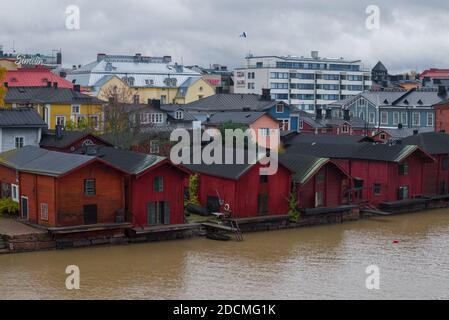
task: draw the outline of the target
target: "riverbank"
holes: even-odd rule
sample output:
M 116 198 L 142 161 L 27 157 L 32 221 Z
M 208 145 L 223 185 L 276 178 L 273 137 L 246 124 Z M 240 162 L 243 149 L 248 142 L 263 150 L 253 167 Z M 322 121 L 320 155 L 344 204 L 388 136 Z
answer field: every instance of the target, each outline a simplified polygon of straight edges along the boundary
M 411 201 L 393 204 L 389 204 L 389 209 L 396 209 L 392 212 L 388 212 L 372 210 L 361 210 L 357 205 L 345 205 L 335 208 L 316 208 L 303 210 L 298 221 L 292 221 L 288 215 L 272 216 L 264 216 L 247 218 L 233 219 L 226 221 L 202 217 L 190 223 L 179 225 L 166 225 L 136 228 L 127 223 L 121 224 L 108 224 L 61 228 L 50 228 L 46 229 L 41 226 L 35 226 L 27 222 L 4 218 L 0 218 L 0 253 L 13 253 L 60 249 L 76 248 L 111 245 L 120 245 L 173 240 L 179 240 L 197 237 L 203 237 L 211 233 L 229 233 L 238 240 L 240 232 L 243 236 L 243 240 L 246 233 L 263 231 L 291 229 L 333 224 L 339 224 L 351 221 L 356 221 L 363 218 L 367 219 L 381 215 L 405 214 L 440 208 L 448 206 L 447 202 L 437 198 L 436 201 Z

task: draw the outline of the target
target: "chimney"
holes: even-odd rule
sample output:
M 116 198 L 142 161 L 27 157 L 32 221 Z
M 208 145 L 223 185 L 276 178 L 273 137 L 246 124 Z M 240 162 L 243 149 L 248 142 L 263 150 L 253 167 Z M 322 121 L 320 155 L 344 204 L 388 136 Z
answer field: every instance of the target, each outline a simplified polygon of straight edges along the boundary
M 326 109 L 325 112 L 325 119 L 332 119 L 332 110 L 330 109 Z
M 78 84 L 79 85 L 74 85 L 74 86 L 73 88 L 75 92 L 80 92 L 81 88 L 82 87 Z
M 445 86 L 443 85 L 439 85 L 438 88 L 438 95 L 439 97 L 443 97 L 447 95 L 447 90 Z
M 54 82 L 53 85 L 54 89 L 58 89 L 58 82 Z
M 149 104 L 154 107 L 159 108 L 160 108 L 161 104 L 161 100 L 159 99 L 148 99 L 148 104 Z
M 265 101 L 269 101 L 273 100 L 271 98 L 271 90 L 269 89 L 262 89 L 262 94 L 261 99 Z
M 98 53 L 97 56 L 97 62 L 101 62 L 106 56 L 106 54 L 102 53 Z
M 343 109 L 343 120 L 348 121 L 350 121 L 350 113 L 349 109 L 345 109 L 344 111 Z
M 320 108 L 316 108 L 316 120 L 322 120 L 322 109 Z

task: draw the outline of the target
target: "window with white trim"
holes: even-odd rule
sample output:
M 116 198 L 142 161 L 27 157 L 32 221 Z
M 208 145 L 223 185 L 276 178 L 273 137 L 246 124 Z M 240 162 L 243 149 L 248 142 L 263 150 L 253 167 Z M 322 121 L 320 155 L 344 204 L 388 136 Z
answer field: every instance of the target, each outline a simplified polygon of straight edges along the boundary
M 381 114 L 381 124 L 387 125 L 388 123 L 388 112 L 384 111 L 382 111 Z
M 374 112 L 370 112 L 369 115 L 369 123 L 374 124 L 375 122 L 375 114 Z
M 11 197 L 13 201 L 18 202 L 19 202 L 19 189 L 18 185 L 12 184 L 11 185 Z
M 346 124 L 342 126 L 342 133 L 349 133 L 350 129 L 349 125 Z
M 393 112 L 393 125 L 398 125 L 399 123 L 399 112 Z
M 399 122 L 403 125 L 407 125 L 407 114 L 406 112 L 402 112 L 401 115 L 401 122 Z
M 159 147 L 159 141 L 157 140 L 153 140 L 151 141 L 150 142 L 150 153 L 153 154 L 158 154 L 160 150 Z
M 427 115 L 427 126 L 434 126 L 434 114 L 432 112 L 428 112 Z
M 72 114 L 79 114 L 80 112 L 80 105 L 72 105 Z
M 65 127 L 66 121 L 66 117 L 62 115 L 56 115 L 56 125 L 62 125 L 60 126 Z
M 416 112 L 413 112 L 412 115 L 412 125 L 415 126 L 419 126 L 420 124 L 420 113 Z
M 90 115 L 89 117 L 89 121 L 90 125 L 94 128 L 98 128 L 99 126 L 99 116 L 97 115 Z
M 284 105 L 282 104 L 277 104 L 276 107 L 276 113 L 283 113 L 284 111 Z
M 24 147 L 25 142 L 24 141 L 24 137 L 22 136 L 18 136 L 14 138 L 15 143 L 15 147 L 16 149 Z
M 183 111 L 181 110 L 177 110 L 175 113 L 175 119 L 179 120 L 182 119 L 183 119 Z
M 48 219 L 48 204 L 46 203 L 41 203 L 40 206 L 40 216 L 41 220 L 48 221 L 49 217 Z
M 161 113 L 151 113 L 151 123 L 163 123 L 163 114 Z
M 264 136 L 265 136 L 265 137 L 270 135 L 270 129 L 268 128 L 259 128 L 259 135 Z

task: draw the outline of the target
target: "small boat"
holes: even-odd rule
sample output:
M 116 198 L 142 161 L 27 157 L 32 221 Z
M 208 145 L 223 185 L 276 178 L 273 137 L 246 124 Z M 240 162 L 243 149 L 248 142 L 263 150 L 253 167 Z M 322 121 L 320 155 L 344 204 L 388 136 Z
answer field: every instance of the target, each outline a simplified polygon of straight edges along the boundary
M 219 233 L 207 233 L 206 236 L 208 239 L 220 241 L 228 241 L 232 238 L 231 237 L 225 234 Z
M 209 216 L 210 214 L 207 208 L 202 207 L 198 205 L 190 204 L 189 203 L 186 207 L 186 209 L 188 212 L 202 216 Z

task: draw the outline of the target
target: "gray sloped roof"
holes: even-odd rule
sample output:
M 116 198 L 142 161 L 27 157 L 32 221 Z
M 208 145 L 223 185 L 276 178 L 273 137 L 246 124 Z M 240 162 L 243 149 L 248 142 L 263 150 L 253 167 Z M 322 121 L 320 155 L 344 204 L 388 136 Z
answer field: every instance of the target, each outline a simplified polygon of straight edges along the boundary
M 184 110 L 207 111 L 241 111 L 246 109 L 253 111 L 261 111 L 266 110 L 272 107 L 278 103 L 280 103 L 274 100 L 262 100 L 260 96 L 255 94 L 217 94 L 183 105 Z
M 414 135 L 414 131 L 416 130 L 420 133 L 429 132 L 434 132 L 434 128 L 432 127 L 420 127 L 418 128 L 404 128 L 398 129 L 400 128 L 390 129 L 381 129 L 383 130 L 378 133 L 380 133 L 383 131 L 387 132 L 391 137 L 392 140 L 395 140 L 405 138 Z
M 375 71 L 389 72 L 388 71 L 387 69 L 381 61 L 378 61 L 376 65 L 374 66 L 372 70 Z
M 434 88 L 429 89 L 429 88 L 422 89 L 412 90 L 398 99 L 394 102 L 394 106 L 421 106 L 419 105 L 426 106 L 431 106 L 436 104 L 444 100 L 444 97 L 440 97 L 438 94 L 438 90 Z
M 336 135 L 324 134 L 304 133 L 300 133 L 291 139 L 290 138 L 288 144 L 293 145 L 300 143 L 322 143 L 343 144 L 355 144 L 364 141 L 365 137 L 358 135 Z
M 241 124 L 251 124 L 268 113 L 262 112 L 255 112 L 257 111 L 249 112 L 241 112 L 235 111 L 237 112 L 218 112 L 211 115 L 209 119 L 208 124 L 220 124 L 228 122 L 236 123 Z
M 30 108 L 19 108 L 15 109 L 0 109 L 0 127 L 46 127 L 46 124 L 38 113 L 34 109 Z
M 61 137 L 57 138 L 54 130 L 48 130 L 43 133 L 41 138 L 40 145 L 46 147 L 56 147 L 63 148 L 69 146 L 75 142 L 89 135 L 92 135 L 92 133 L 88 131 L 74 131 L 64 130 Z M 106 141 L 97 136 L 95 138 L 102 140 L 106 145 L 110 143 Z
M 282 164 L 293 172 L 292 178 L 296 182 L 303 184 L 312 176 L 324 165 L 329 162 L 330 158 L 316 157 L 307 155 L 292 153 L 288 153 L 279 155 L 279 160 Z
M 22 148 L 11 150 L 0 154 L 0 164 L 4 165 L 11 168 L 22 171 L 57 177 L 70 171 L 95 159 L 94 157 L 76 154 L 65 153 L 47 150 L 32 146 L 27 146 Z
M 84 154 L 88 150 L 95 152 L 88 153 L 99 158 L 108 163 L 114 167 L 120 169 L 125 172 L 129 174 L 138 174 L 166 159 L 167 158 L 163 157 L 130 151 L 107 146 L 89 146 L 88 149 L 84 148 L 81 148 L 75 151 L 75 153 L 80 154 Z
M 10 103 L 57 103 L 80 104 L 102 104 L 105 102 L 98 99 L 76 91 L 72 89 L 62 88 L 54 89 L 56 88 L 42 87 L 10 87 L 7 92 L 5 98 L 5 102 Z
M 446 133 L 428 132 L 409 136 L 403 139 L 402 142 L 404 144 L 418 145 L 425 151 L 431 154 L 449 154 L 449 134 Z
M 313 143 L 296 143 L 287 149 L 287 153 L 295 153 L 311 155 L 318 157 L 339 158 L 369 160 L 393 162 L 399 162 L 418 149 L 418 146 L 414 145 L 396 144 L 387 144 L 364 142 L 365 143 L 349 144 L 321 143 L 311 142 Z

